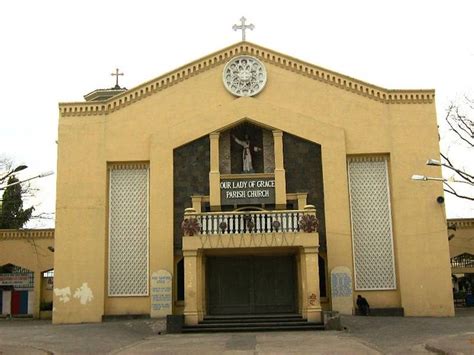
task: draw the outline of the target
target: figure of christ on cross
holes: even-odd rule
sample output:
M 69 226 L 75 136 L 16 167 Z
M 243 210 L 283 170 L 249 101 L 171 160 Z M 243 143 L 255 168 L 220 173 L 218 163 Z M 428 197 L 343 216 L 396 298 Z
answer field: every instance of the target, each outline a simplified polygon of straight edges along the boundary
M 262 151 L 262 148 L 257 147 L 255 146 L 251 147 L 250 139 L 249 138 L 247 134 L 245 136 L 245 140 L 240 140 L 234 135 L 232 135 L 234 141 L 238 144 L 243 147 L 242 153 L 243 173 L 253 173 L 255 172 L 253 168 L 252 157 L 252 151 L 257 152 Z

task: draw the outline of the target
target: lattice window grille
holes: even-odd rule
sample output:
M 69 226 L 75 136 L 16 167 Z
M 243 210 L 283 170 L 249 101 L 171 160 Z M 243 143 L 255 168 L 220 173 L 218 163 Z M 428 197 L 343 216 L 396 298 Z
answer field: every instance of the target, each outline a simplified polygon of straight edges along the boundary
M 377 290 L 396 289 L 396 279 L 394 255 L 389 186 L 388 180 L 387 161 L 385 157 L 368 157 L 364 158 L 353 158 L 348 161 L 352 227 L 353 253 L 355 276 L 355 290 Z
M 149 174 L 147 165 L 143 164 L 129 165 L 114 165 L 109 168 L 109 247 L 108 292 L 109 296 L 147 296 L 149 287 L 148 283 L 149 275 L 149 249 L 148 202 L 149 198 L 148 183 Z

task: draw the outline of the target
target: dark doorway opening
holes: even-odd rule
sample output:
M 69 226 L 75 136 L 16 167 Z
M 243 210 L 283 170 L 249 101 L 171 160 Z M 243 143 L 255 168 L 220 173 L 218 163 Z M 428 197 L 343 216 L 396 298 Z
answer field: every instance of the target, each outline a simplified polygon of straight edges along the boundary
M 208 257 L 206 262 L 208 313 L 212 315 L 251 314 L 270 314 L 297 313 L 297 279 L 295 258 L 292 254 L 285 256 L 243 256 L 221 257 Z

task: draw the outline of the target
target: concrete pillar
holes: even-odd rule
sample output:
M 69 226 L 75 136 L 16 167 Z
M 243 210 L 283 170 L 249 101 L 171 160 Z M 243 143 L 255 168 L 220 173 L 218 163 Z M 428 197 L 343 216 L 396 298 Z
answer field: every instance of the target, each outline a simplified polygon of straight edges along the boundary
M 307 197 L 308 193 L 306 192 L 298 192 L 297 194 L 296 192 L 297 200 L 298 210 L 303 210 L 304 208 L 307 204 Z
M 185 304 L 184 308 L 185 324 L 190 325 L 194 325 L 198 324 L 199 320 L 198 309 L 198 294 L 197 290 L 198 286 L 197 263 L 197 250 L 192 250 L 190 251 L 183 251 L 185 272 Z
M 202 211 L 202 202 L 203 196 L 199 195 L 193 195 L 192 197 L 191 195 L 192 203 L 192 207 L 195 211 L 197 213 L 201 213 Z
M 210 139 L 210 161 L 209 184 L 209 190 L 210 204 L 211 210 L 216 211 L 220 210 L 221 201 L 220 190 L 220 182 L 219 159 L 219 132 L 214 132 L 209 135 Z
M 305 276 L 303 292 L 306 292 L 302 295 L 303 303 L 303 314 L 309 321 L 318 322 L 322 322 L 322 313 L 320 301 L 319 282 L 318 252 L 318 247 L 304 247 L 302 255 L 302 267 L 306 272 L 301 276 Z
M 278 209 L 286 209 L 286 181 L 284 165 L 283 154 L 283 132 L 279 130 L 273 130 L 274 144 L 275 168 L 275 204 Z
M 39 319 L 40 317 L 41 294 L 42 292 L 42 272 L 41 272 L 37 270 L 34 273 L 34 293 L 33 312 L 33 316 L 35 319 Z

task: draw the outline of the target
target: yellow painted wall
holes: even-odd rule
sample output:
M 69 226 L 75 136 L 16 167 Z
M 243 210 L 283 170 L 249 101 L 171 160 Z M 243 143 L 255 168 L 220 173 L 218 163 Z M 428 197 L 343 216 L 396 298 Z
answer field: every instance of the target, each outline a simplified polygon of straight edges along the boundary
M 43 301 L 48 301 L 48 296 L 47 292 L 42 298 L 41 286 L 42 272 L 53 269 L 54 262 L 54 253 L 48 247 L 55 248 L 54 229 L 47 229 L 39 230 L 0 230 L 0 265 L 11 264 L 30 270 L 34 273 L 34 289 L 35 299 L 33 317 L 39 318 L 40 303 Z
M 457 256 L 464 253 L 468 253 L 474 256 L 474 219 L 448 219 L 448 225 L 454 225 L 457 229 L 454 231 L 450 229 L 447 234 L 455 236 L 449 241 L 450 257 Z
M 131 312 L 150 313 L 150 298 L 109 298 L 106 293 L 107 249 L 107 162 L 148 161 L 150 166 L 150 273 L 163 268 L 173 273 L 173 149 L 197 138 L 247 120 L 266 127 L 280 130 L 321 144 L 323 165 L 328 267 L 346 266 L 353 271 L 351 234 L 346 160 L 349 155 L 369 155 L 382 153 L 389 156 L 392 210 L 398 287 L 397 291 L 372 291 L 371 304 L 405 308 L 406 315 L 453 315 L 444 208 L 436 203 L 436 196 L 444 194 L 440 184 L 422 184 L 409 180 L 413 173 L 424 173 L 426 159 L 439 157 L 435 108 L 432 91 L 393 91 L 382 89 L 311 65 L 246 42 L 237 44 L 142 85 L 106 102 L 61 104 L 59 126 L 56 232 L 56 272 L 55 287 L 75 289 L 86 282 L 94 294 L 93 300 L 85 305 L 73 299 L 67 302 L 55 302 L 54 323 L 69 323 L 101 320 L 102 315 Z M 251 98 L 237 98 L 227 92 L 222 83 L 222 70 L 229 57 L 238 54 L 254 54 L 265 63 L 268 74 L 267 85 L 261 93 Z

